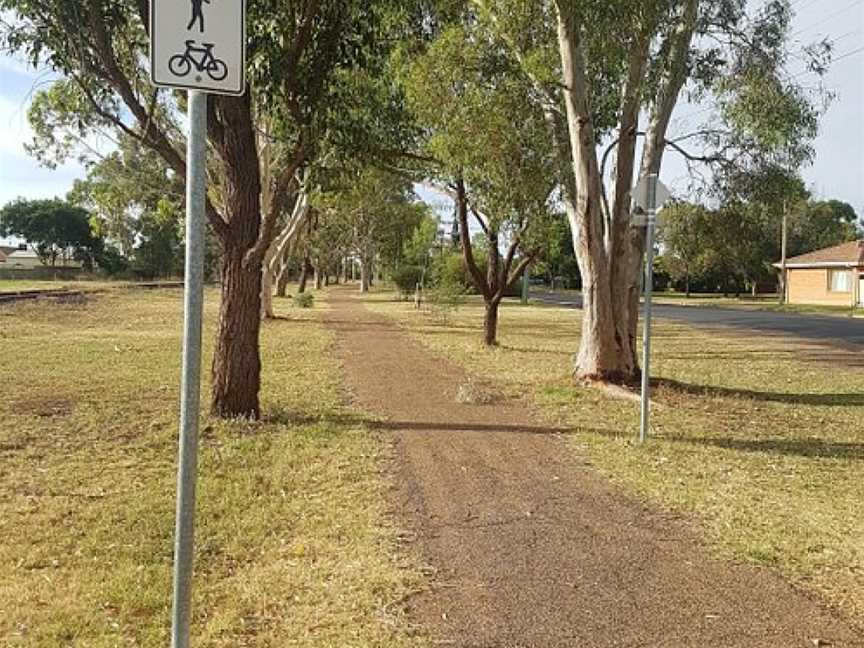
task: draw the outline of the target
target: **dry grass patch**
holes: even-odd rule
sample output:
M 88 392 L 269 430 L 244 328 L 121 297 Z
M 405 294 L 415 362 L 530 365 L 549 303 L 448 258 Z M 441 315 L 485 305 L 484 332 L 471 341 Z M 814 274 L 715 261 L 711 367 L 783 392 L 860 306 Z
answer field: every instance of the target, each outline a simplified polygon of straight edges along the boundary
M 654 339 L 653 374 L 657 377 L 650 443 L 643 447 L 633 442 L 638 431 L 639 403 L 607 397 L 599 390 L 577 386 L 571 378 L 572 355 L 579 346 L 580 312 L 571 309 L 505 304 L 502 309 L 499 348 L 486 349 L 480 344 L 482 309 L 473 302 L 458 311 L 447 326 L 435 325 L 407 305 L 378 298 L 369 301 L 369 308 L 397 319 L 427 346 L 452 358 L 478 376 L 494 375 L 511 395 L 528 392 L 544 415 L 573 429 L 572 444 L 610 478 L 635 493 L 671 509 L 696 514 L 706 537 L 721 555 L 771 565 L 802 586 L 818 592 L 853 619 L 864 618 L 864 370 L 849 362 L 849 352 L 796 344 L 781 338 L 742 334 L 729 330 L 711 332 L 661 320 Z
M 121 287 L 129 282 L 122 282 L 107 280 L 78 280 L 74 279 L 66 280 L 56 280 L 0 279 L 0 294 L 12 292 L 36 290 L 50 291 L 67 289 L 82 290 L 99 290 L 109 288 Z
M 168 642 L 173 526 L 182 295 L 179 291 L 114 291 L 90 298 L 86 304 L 20 303 L 0 308 L 0 393 L 0 416 L 0 646 L 165 646 Z M 299 311 L 279 302 L 286 319 L 265 324 L 262 341 L 265 364 L 263 409 L 271 418 L 261 423 L 204 421 L 201 444 L 193 636 L 197 646 L 396 647 L 422 645 L 398 613 L 398 601 L 419 584 L 417 573 L 397 555 L 396 533 L 386 521 L 379 441 L 343 413 L 336 370 L 328 355 L 332 337 L 316 320 L 315 310 Z M 218 294 L 208 290 L 205 359 L 210 360 Z

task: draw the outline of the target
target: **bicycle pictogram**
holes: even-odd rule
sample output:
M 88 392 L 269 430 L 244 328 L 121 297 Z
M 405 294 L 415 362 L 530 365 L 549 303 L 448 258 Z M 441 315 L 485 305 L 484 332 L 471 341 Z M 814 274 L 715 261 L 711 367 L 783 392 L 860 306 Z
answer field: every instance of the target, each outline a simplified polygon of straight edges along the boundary
M 195 40 L 185 40 L 186 48 L 185 53 L 173 55 L 169 60 L 168 66 L 171 73 L 179 77 L 185 77 L 194 69 L 198 72 L 205 73 L 214 81 L 222 81 L 228 76 L 228 68 L 225 62 L 215 57 L 213 53 L 214 43 L 203 43 L 197 47 Z

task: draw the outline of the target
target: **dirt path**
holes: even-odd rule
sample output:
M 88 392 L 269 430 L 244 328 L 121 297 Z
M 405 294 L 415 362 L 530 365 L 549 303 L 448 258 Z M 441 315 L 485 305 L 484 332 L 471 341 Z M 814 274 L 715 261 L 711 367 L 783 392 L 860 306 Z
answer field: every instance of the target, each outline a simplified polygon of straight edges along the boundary
M 570 451 L 554 430 L 538 426 L 518 402 L 480 406 L 456 403 L 456 387 L 466 379 L 464 371 L 420 346 L 388 319 L 371 314 L 345 289 L 333 293 L 327 321 L 338 333 L 338 353 L 344 365 L 345 381 L 357 406 L 384 420 L 395 445 L 396 507 L 414 533 L 422 555 L 438 570 L 434 589 L 412 600 L 412 615 L 430 628 L 439 645 L 480 648 L 636 647 L 813 647 L 817 638 L 836 646 L 864 646 L 864 639 L 840 619 L 769 571 L 711 559 L 683 522 L 621 495 Z

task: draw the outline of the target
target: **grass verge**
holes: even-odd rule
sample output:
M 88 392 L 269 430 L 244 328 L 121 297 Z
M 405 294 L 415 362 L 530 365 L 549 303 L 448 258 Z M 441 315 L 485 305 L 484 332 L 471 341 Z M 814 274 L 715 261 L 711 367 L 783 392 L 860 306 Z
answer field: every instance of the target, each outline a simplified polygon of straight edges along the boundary
M 12 293 L 20 291 L 40 290 L 47 291 L 67 289 L 84 290 L 96 290 L 108 288 L 123 287 L 124 283 L 115 281 L 101 280 L 32 280 L 0 279 L 0 294 L 7 293 Z
M 769 295 L 761 294 L 754 297 L 750 295 L 742 295 L 738 297 L 704 293 L 693 293 L 688 298 L 687 294 L 664 291 L 653 292 L 653 300 L 655 304 L 697 307 L 707 307 L 800 314 L 813 314 L 843 317 L 864 317 L 864 308 L 854 308 L 850 305 L 841 306 L 833 305 L 801 304 L 779 304 L 776 295 Z M 556 290 L 554 293 L 577 296 L 581 294 L 578 290 Z M 541 289 L 535 292 L 541 293 L 552 291 Z
M 495 375 L 511 396 L 528 393 L 543 416 L 572 429 L 571 444 L 609 478 L 631 492 L 669 509 L 695 514 L 707 540 L 720 556 L 764 564 L 776 569 L 801 586 L 818 593 L 852 619 L 864 620 L 864 417 L 864 371 L 858 354 L 801 345 L 787 339 L 743 335 L 730 330 L 708 331 L 661 320 L 656 325 L 652 373 L 660 379 L 655 389 L 650 442 L 643 447 L 634 442 L 639 420 L 639 403 L 605 397 L 599 390 L 577 386 L 571 378 L 572 356 L 579 344 L 580 313 L 571 309 L 503 304 L 498 348 L 487 350 L 480 344 L 482 309 L 473 300 L 453 314 L 445 326 L 407 304 L 372 295 L 367 302 L 371 309 L 399 320 L 420 342 L 460 363 L 475 375 Z
M 168 644 L 182 301 L 180 291 L 128 291 L 114 290 L 75 304 L 19 303 L 0 308 L 0 394 L 0 574 L 0 646 L 164 646 Z M 419 576 L 396 552 L 395 533 L 385 517 L 384 483 L 379 472 L 380 442 L 343 414 L 337 370 L 328 355 L 333 336 L 317 323 L 315 311 L 287 308 L 283 319 L 264 325 L 261 348 L 265 363 L 263 407 L 269 418 L 259 423 L 204 420 L 199 465 L 193 636 L 198 646 L 398 647 L 420 645 L 393 605 L 417 586 Z M 218 294 L 207 291 L 205 359 L 211 352 Z

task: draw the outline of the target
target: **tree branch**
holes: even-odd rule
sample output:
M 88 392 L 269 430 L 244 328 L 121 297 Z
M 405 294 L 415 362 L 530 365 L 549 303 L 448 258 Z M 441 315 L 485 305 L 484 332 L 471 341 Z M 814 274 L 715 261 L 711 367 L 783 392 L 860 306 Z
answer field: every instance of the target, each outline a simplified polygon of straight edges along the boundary
M 470 210 L 472 214 L 484 233 L 489 236 L 490 232 L 489 227 L 479 212 L 475 209 L 473 205 L 470 205 Z
M 284 211 L 286 202 L 292 186 L 297 182 L 296 173 L 305 160 L 305 148 L 302 138 L 296 148 L 292 160 L 282 172 L 277 180 L 269 212 L 263 215 L 262 222 L 256 242 L 245 254 L 243 263 L 246 267 L 261 262 L 275 235 L 275 226 L 279 216 Z
M 534 89 L 540 95 L 544 110 L 561 115 L 564 114 L 560 107 L 560 98 L 545 85 L 539 79 L 530 69 L 525 60 L 524 54 L 513 39 L 501 25 L 498 17 L 486 0 L 472 0 L 473 3 L 486 13 L 496 28 L 496 33 L 511 52 L 519 65 L 519 67 Z
M 463 178 L 459 177 L 456 182 L 456 207 L 457 215 L 460 225 L 460 238 L 467 267 L 476 287 L 488 302 L 492 297 L 490 286 L 477 265 L 473 252 L 468 223 L 468 214 L 467 197 Z

